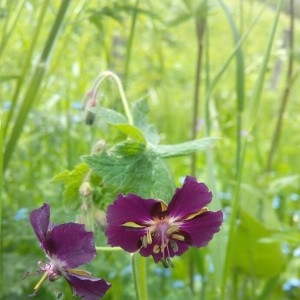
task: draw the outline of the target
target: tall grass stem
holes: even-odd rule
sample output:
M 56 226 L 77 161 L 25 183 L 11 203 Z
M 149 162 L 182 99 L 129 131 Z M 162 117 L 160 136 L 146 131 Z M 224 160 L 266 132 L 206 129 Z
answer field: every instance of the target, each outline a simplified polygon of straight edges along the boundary
M 240 164 L 236 178 L 236 187 L 233 200 L 231 207 L 231 213 L 229 223 L 228 240 L 226 248 L 225 257 L 225 263 L 223 272 L 223 276 L 221 290 L 221 299 L 225 299 L 226 295 L 226 286 L 227 284 L 230 266 L 233 243 L 234 230 L 236 225 L 236 220 L 239 204 L 239 198 L 241 185 L 242 181 L 243 167 L 244 166 L 247 143 L 248 140 L 245 137 L 241 150 L 241 157 Z M 269 60 L 274 39 L 278 23 L 282 5 L 284 0 L 279 0 L 278 2 L 275 16 L 264 54 L 263 59 L 253 90 L 253 95 L 250 101 L 249 113 L 248 118 L 247 128 L 250 130 L 254 125 L 256 120 L 259 103 L 261 96 L 265 77 L 267 69 L 267 64 Z
M 130 31 L 126 46 L 126 54 L 125 65 L 124 78 L 123 83 L 125 88 L 126 88 L 128 79 L 129 70 L 132 52 L 132 48 L 135 31 L 136 26 L 136 22 L 138 14 L 138 10 L 139 0 L 136 0 L 135 2 L 134 9 L 132 14 L 132 18 L 131 22 Z
M 28 76 L 31 67 L 32 59 L 37 42 L 41 31 L 43 22 L 45 19 L 45 17 L 49 3 L 49 0 L 46 0 L 42 5 L 38 20 L 37 25 L 33 34 L 33 37 L 31 41 L 29 50 L 25 59 L 24 60 L 24 64 L 17 81 L 11 103 L 11 106 L 6 118 L 6 121 L 4 125 L 4 138 L 7 133 L 12 122 L 13 114 L 15 113 L 18 102 L 22 88 L 26 82 L 26 75 Z
M 41 88 L 43 79 L 47 68 L 47 64 L 51 54 L 57 37 L 63 23 L 64 18 L 71 0 L 66 0 L 61 2 L 56 18 L 51 29 L 45 45 L 38 62 L 35 67 L 34 72 L 28 87 L 25 93 L 23 101 L 16 119 L 19 121 L 15 123 L 5 149 L 4 156 L 4 165 L 3 167 L 5 172 L 8 165 L 22 130 L 27 118 L 29 112 L 34 103 Z
M 293 80 L 294 52 L 294 30 L 295 24 L 294 26 L 295 21 L 294 8 L 294 0 L 290 0 L 290 23 L 288 33 L 288 51 L 289 55 L 288 60 L 288 65 L 286 77 L 285 87 L 282 96 L 281 103 L 274 131 L 272 138 L 270 149 L 268 155 L 266 167 L 266 171 L 270 171 L 272 167 L 273 159 L 280 140 L 281 131 L 282 127 L 284 113 L 286 109 Z

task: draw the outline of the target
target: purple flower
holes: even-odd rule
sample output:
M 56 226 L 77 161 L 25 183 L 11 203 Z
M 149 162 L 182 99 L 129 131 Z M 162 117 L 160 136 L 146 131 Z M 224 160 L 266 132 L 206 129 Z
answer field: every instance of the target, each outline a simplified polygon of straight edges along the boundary
M 106 232 L 108 239 L 108 243 L 112 246 L 119 246 L 130 253 L 139 250 L 142 256 L 147 256 L 152 255 L 155 262 L 161 261 L 165 267 L 173 266 L 170 258 L 184 253 L 190 246 L 197 247 L 202 247 L 207 245 L 215 233 L 219 231 L 223 220 L 223 214 L 221 210 L 216 212 L 208 211 L 207 204 L 211 202 L 212 198 L 212 194 L 204 183 L 198 183 L 194 177 L 187 176 L 182 187 L 177 189 L 168 206 L 162 200 L 150 199 L 144 199 L 134 194 L 129 194 L 125 196 L 120 194 L 114 203 L 108 207 L 107 219 L 108 225 Z
M 97 300 L 104 295 L 111 285 L 104 280 L 99 278 L 93 278 L 89 272 L 75 268 L 81 265 L 89 262 L 95 257 L 96 253 L 93 233 L 86 231 L 84 225 L 75 223 L 55 224 L 50 223 L 50 207 L 47 203 L 40 208 L 32 211 L 30 215 L 30 221 L 40 243 L 41 247 L 45 252 L 48 259 L 47 263 L 39 262 L 39 272 L 44 274 L 39 283 L 35 286 L 33 296 L 47 278 L 52 282 L 62 276 L 66 279 L 75 295 L 87 300 Z

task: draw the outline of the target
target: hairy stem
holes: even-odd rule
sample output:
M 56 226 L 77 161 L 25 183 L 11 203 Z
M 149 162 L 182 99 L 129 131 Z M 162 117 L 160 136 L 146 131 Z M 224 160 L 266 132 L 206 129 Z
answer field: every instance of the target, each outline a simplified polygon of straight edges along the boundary
M 136 299 L 139 300 L 146 300 L 148 299 L 147 286 L 147 279 L 146 264 L 146 260 L 143 256 L 142 258 L 139 253 L 135 253 L 131 255 L 131 259 L 133 276 L 135 289 L 136 293 Z

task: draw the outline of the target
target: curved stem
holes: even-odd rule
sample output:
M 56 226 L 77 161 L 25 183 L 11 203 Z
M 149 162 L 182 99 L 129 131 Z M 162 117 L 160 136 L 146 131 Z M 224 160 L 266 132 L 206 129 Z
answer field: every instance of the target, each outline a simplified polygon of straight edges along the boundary
M 105 79 L 110 77 L 113 78 L 117 85 L 121 99 L 128 122 L 131 125 L 133 125 L 133 119 L 128 103 L 123 86 L 121 81 L 119 77 L 114 73 L 110 71 L 104 71 L 99 74 L 95 81 L 92 89 L 93 97 L 95 97 L 97 93 L 99 88 L 104 81 Z

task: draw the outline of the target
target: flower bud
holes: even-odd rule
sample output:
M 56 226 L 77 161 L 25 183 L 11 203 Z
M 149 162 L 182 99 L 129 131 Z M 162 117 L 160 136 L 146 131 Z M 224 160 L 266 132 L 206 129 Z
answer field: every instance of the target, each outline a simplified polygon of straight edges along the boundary
M 80 194 L 84 197 L 87 197 L 91 195 L 93 191 L 92 187 L 90 183 L 91 182 L 86 181 L 82 183 L 79 189 Z

